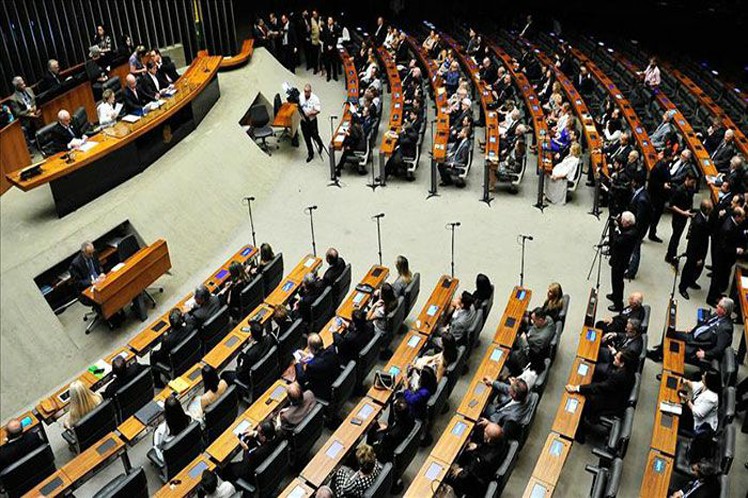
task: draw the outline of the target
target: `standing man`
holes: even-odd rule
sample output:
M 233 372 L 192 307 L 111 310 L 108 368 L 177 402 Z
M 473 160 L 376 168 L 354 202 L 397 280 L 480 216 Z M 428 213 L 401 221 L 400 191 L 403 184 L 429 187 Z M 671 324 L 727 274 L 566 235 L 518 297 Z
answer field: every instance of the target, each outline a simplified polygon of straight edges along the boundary
M 672 233 L 665 258 L 665 261 L 671 264 L 676 264 L 676 257 L 681 236 L 689 219 L 694 216 L 691 211 L 693 208 L 693 197 L 695 192 L 696 178 L 689 173 L 686 177 L 682 185 L 677 186 L 673 191 L 670 203 L 670 207 L 672 212 Z
M 321 106 L 319 98 L 311 91 L 311 86 L 308 82 L 304 87 L 304 90 L 300 97 L 299 103 L 302 115 L 301 126 L 302 133 L 304 137 L 308 152 L 306 162 L 308 163 L 314 158 L 314 150 L 312 141 L 317 144 L 319 154 L 322 155 L 323 145 L 322 141 L 319 135 L 317 116 L 321 110 Z
M 310 22 L 311 30 L 311 51 L 310 53 L 311 59 L 310 63 L 315 75 L 320 69 L 320 54 L 321 50 L 320 35 L 321 21 L 317 11 L 313 9 Z
M 648 192 L 644 189 L 645 178 L 635 173 L 633 183 L 634 193 L 630 202 L 629 209 L 634 215 L 636 224 L 635 229 L 637 240 L 625 278 L 634 279 L 638 271 L 641 255 L 641 244 L 650 227 L 652 215 L 652 204 Z
M 609 263 L 611 267 L 611 281 L 612 293 L 605 296 L 614 303 L 608 307 L 609 310 L 618 312 L 623 311 L 624 274 L 628 265 L 635 247 L 639 241 L 635 228 L 636 220 L 634 214 L 629 211 L 624 211 L 620 217 L 619 226 L 613 229 L 610 236 L 610 256 Z
M 383 17 L 379 16 L 377 20 L 377 25 L 376 29 L 374 33 L 374 38 L 377 47 L 382 46 L 387 35 L 387 28 L 385 25 Z
M 287 69 L 293 73 L 295 73 L 297 49 L 297 44 L 295 28 L 291 24 L 287 14 L 281 14 L 281 26 L 280 39 L 282 58 L 282 62 Z
M 687 237 L 688 241 L 686 251 L 687 258 L 682 271 L 681 279 L 679 285 L 679 293 L 686 301 L 690 297 L 687 292 L 689 288 L 697 290 L 701 288 L 696 282 L 701 274 L 706 256 L 708 251 L 710 231 L 709 218 L 713 208 L 713 205 L 710 199 L 706 198 L 701 201 L 700 208 L 691 221 Z
M 338 81 L 338 66 L 335 60 L 336 56 L 336 47 L 338 35 L 337 32 L 337 28 L 331 15 L 327 20 L 327 24 L 321 28 L 320 38 L 322 45 L 323 56 L 325 67 L 327 81 L 329 82 L 331 77 L 336 81 Z
M 712 278 L 706 302 L 713 307 L 717 306 L 719 297 L 729 284 L 731 271 L 738 257 L 744 253 L 742 229 L 741 227 L 745 219 L 745 210 L 735 206 L 712 237 Z

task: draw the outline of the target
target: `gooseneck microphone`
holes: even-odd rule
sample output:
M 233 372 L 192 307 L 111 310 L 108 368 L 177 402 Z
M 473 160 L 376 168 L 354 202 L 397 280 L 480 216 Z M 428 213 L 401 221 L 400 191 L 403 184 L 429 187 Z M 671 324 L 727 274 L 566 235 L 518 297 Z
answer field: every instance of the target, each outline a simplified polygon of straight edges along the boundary
M 371 217 L 374 219 L 383 218 L 385 215 L 385 213 L 380 213 Z

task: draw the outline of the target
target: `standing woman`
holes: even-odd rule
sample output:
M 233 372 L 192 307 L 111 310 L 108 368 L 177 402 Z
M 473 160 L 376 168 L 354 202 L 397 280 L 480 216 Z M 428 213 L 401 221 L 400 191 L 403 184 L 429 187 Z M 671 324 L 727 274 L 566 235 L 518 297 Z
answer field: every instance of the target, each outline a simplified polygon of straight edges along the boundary
M 396 267 L 398 274 L 398 276 L 392 286 L 396 297 L 404 296 L 406 288 L 412 282 L 413 278 L 412 274 L 409 268 L 409 263 L 407 258 L 400 254 L 396 259 Z
M 103 56 L 107 56 L 112 49 L 112 41 L 110 36 L 106 32 L 103 25 L 98 25 L 94 36 L 92 40 L 92 46 L 94 45 L 98 46 Z

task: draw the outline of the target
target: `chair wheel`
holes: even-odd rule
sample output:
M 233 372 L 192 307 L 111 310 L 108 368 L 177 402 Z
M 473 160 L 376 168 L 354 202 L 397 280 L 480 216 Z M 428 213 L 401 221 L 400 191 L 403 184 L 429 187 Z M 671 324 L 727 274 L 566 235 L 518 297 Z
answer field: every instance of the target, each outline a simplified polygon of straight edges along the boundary
M 87 322 L 88 321 L 88 317 L 86 316 L 84 316 L 83 319 L 84 322 Z

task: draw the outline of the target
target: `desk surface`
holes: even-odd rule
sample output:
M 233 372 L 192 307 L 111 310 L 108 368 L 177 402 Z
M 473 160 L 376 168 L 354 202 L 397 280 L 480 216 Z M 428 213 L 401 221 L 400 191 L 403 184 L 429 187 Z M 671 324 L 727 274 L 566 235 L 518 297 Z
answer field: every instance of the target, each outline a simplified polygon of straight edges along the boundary
M 685 344 L 682 340 L 677 340 L 666 337 L 664 340 L 663 349 L 663 369 L 677 374 L 684 374 L 685 349 Z
M 446 462 L 453 463 L 467 442 L 473 429 L 474 424 L 460 415 L 454 415 L 442 433 L 430 454 L 439 460 Z
M 743 268 L 738 267 L 736 273 L 736 284 L 739 296 L 739 303 L 742 312 L 744 332 L 744 338 L 747 345 L 748 343 L 748 287 L 744 287 L 742 283 L 742 278 L 744 274 Z M 745 272 L 746 276 L 748 276 L 748 272 Z
M 598 356 L 602 335 L 603 335 L 601 330 L 590 327 L 584 327 L 581 331 L 579 335 L 577 354 L 578 356 L 586 359 L 592 362 L 596 362 Z
M 532 294 L 531 290 L 515 286 L 511 293 L 506 307 L 499 322 L 494 338 L 494 342 L 508 348 L 512 347 L 526 310 L 529 305 Z
M 404 98 L 400 75 L 398 71 L 393 56 L 383 47 L 378 47 L 377 53 L 384 66 L 388 81 L 391 95 L 390 100 L 390 112 L 387 130 L 395 133 L 399 133 L 403 121 L 404 107 Z M 397 136 L 390 136 L 388 132 L 382 133 L 382 140 L 380 148 L 380 153 L 388 156 L 392 154 L 397 144 Z
M 394 374 L 397 373 L 397 383 L 402 382 L 406 376 L 407 366 L 413 362 L 428 341 L 427 337 L 411 329 L 403 338 L 393 355 L 381 371 Z M 382 389 L 372 386 L 367 393 L 368 397 L 383 405 L 387 404 L 394 391 L 386 389 Z
M 322 260 L 311 255 L 308 255 L 301 260 L 281 283 L 271 294 L 266 297 L 265 303 L 271 306 L 283 304 L 287 304 L 291 297 L 295 294 L 302 282 L 305 275 L 311 272 L 316 272 L 322 264 Z
M 280 127 L 289 128 L 293 126 L 293 117 L 297 110 L 297 105 L 293 103 L 284 102 L 276 114 L 272 122 L 271 126 L 276 127 Z
M 404 498 L 422 498 L 434 496 L 436 491 L 445 478 L 450 468 L 450 463 L 442 461 L 432 455 L 429 455 L 404 494 Z
M 180 472 L 168 483 L 156 492 L 154 496 L 162 498 L 181 498 L 190 494 L 197 488 L 201 481 L 202 472 L 205 470 L 211 470 L 215 469 L 215 465 L 206 454 L 201 454 Z
M 357 72 L 352 58 L 344 47 L 338 49 L 343 65 L 343 71 L 346 81 L 347 100 L 344 106 L 345 110 L 333 136 L 331 144 L 335 150 L 342 150 L 345 137 L 345 131 L 350 127 L 352 116 L 349 103 L 358 101 L 359 93 L 359 81 Z
M 522 498 L 547 498 L 553 495 L 555 488 L 555 486 L 545 482 L 533 476 L 528 483 Z
M 548 436 L 545 443 L 532 474 L 532 477 L 538 480 L 551 485 L 555 488 L 561 475 L 562 470 L 571 448 L 573 442 L 552 431 Z M 531 491 L 532 482 L 528 486 Z
M 278 496 L 280 498 L 310 498 L 314 496 L 315 490 L 311 487 L 300 477 L 296 477 Z
M 648 455 L 646 468 L 639 495 L 641 498 L 658 497 L 666 497 L 667 495 L 673 469 L 673 461 L 672 457 L 663 455 L 656 450 L 651 449 Z
M 577 393 L 569 393 L 564 391 L 553 422 L 552 430 L 570 439 L 574 438 L 581 416 L 585 400 L 584 396 Z M 594 372 L 594 364 L 579 357 L 575 358 L 567 383 L 577 385 L 590 383 Z
M 434 290 L 414 323 L 414 329 L 426 335 L 430 335 L 440 323 L 441 320 L 450 304 L 456 290 L 459 284 L 459 279 L 443 275 L 439 280 Z
M 485 376 L 492 379 L 497 379 L 509 354 L 510 350 L 495 343 L 488 347 L 481 363 L 475 372 L 471 382 L 467 389 L 457 410 L 457 413 L 472 421 L 477 421 L 484 409 L 493 389 L 482 381 Z

